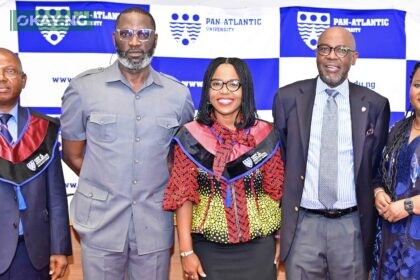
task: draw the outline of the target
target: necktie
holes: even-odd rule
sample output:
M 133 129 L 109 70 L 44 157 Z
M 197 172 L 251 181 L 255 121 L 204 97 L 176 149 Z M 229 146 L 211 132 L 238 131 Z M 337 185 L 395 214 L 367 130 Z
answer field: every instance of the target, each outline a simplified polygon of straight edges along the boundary
M 318 200 L 328 209 L 332 209 L 333 205 L 337 200 L 338 155 L 338 125 L 337 104 L 335 98 L 339 92 L 331 89 L 326 89 L 326 93 L 328 94 L 328 98 L 324 108 L 322 125 L 321 136 L 320 162 L 319 165 L 319 173 Z
M 8 129 L 7 124 L 8 120 L 13 116 L 10 114 L 1 114 L 0 117 L 0 134 L 10 143 L 14 142 L 13 141 L 13 138 L 10 133 Z

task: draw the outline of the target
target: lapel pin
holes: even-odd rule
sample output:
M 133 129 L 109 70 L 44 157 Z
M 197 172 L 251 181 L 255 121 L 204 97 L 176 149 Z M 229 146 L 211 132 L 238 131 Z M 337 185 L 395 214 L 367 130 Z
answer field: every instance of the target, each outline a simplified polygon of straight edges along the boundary
M 367 108 L 363 106 L 361 109 L 362 112 L 364 112 L 368 109 Z

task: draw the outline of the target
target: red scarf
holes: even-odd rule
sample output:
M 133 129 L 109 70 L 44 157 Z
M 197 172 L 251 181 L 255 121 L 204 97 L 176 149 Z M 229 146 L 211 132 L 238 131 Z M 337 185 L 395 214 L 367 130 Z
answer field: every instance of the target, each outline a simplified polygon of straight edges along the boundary
M 233 149 L 234 145 L 244 145 L 250 147 L 255 147 L 256 143 L 254 137 L 249 132 L 251 131 L 248 129 L 242 129 L 233 131 L 223 126 L 216 121 L 212 125 L 211 129 L 218 141 L 216 148 L 216 152 L 215 157 L 213 164 L 213 171 L 215 176 L 217 180 L 220 180 L 228 160 L 229 156 Z

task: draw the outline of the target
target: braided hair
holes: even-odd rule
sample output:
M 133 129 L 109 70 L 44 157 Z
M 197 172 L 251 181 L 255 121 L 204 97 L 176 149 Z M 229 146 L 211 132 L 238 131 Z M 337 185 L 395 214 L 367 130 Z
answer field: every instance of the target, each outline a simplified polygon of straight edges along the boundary
M 397 163 L 400 151 L 401 146 L 406 142 L 409 136 L 408 132 L 411 128 L 412 123 L 415 117 L 415 113 L 414 109 L 410 107 L 405 116 L 402 120 L 398 122 L 394 128 L 392 128 L 396 130 L 393 138 L 391 143 L 387 144 L 385 148 L 383 153 L 380 167 L 380 171 L 386 192 L 395 200 L 395 192 L 397 169 Z M 417 62 L 413 68 L 410 77 L 410 86 L 416 71 L 420 70 L 420 62 Z
M 381 163 L 380 170 L 385 189 L 388 194 L 394 199 L 395 189 L 396 184 L 397 166 L 397 162 L 402 145 L 407 141 L 408 135 L 407 131 L 411 128 L 412 122 L 415 116 L 411 114 L 411 116 L 400 121 L 394 128 L 396 130 L 393 138 L 391 143 L 387 144 L 383 153 Z

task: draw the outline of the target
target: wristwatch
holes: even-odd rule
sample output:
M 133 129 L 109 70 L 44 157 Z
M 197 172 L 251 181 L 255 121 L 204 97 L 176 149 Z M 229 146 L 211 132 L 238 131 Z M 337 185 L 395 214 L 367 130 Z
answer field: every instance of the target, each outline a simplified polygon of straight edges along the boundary
M 413 200 L 412 202 L 411 198 L 408 198 L 404 200 L 404 206 L 405 212 L 406 210 L 409 214 L 413 214 L 414 205 L 413 204 Z

